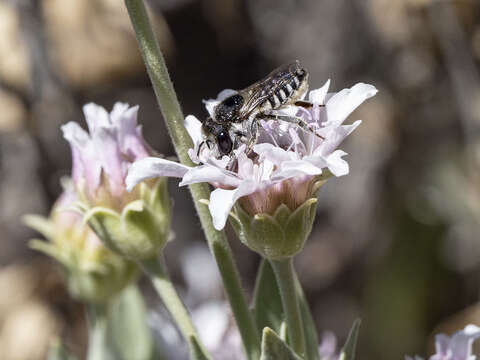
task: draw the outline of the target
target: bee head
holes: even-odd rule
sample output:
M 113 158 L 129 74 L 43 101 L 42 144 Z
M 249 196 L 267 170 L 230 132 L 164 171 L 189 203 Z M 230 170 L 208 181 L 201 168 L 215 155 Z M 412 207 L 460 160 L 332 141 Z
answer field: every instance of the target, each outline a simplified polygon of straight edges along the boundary
M 217 151 L 217 157 L 230 154 L 233 148 L 233 142 L 229 134 L 228 128 L 222 125 L 217 123 L 209 116 L 202 124 L 202 130 L 206 138 L 204 142 L 202 142 L 199 148 L 199 153 L 204 143 L 211 151 L 213 145 L 216 144 L 217 146 L 216 153 Z
M 244 98 L 239 94 L 235 94 L 226 98 L 215 107 L 214 114 L 215 121 L 219 123 L 225 123 L 236 122 L 238 121 L 239 111 L 242 106 L 244 102 Z

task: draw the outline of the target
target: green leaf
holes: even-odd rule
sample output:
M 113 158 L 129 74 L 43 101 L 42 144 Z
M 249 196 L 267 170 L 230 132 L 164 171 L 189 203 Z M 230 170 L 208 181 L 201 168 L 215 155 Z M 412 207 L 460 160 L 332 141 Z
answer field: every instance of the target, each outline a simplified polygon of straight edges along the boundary
M 261 351 L 261 355 L 260 360 L 301 360 L 301 358 L 295 354 L 291 348 L 270 328 L 266 327 L 263 331 Z
M 339 359 L 340 360 L 353 360 L 355 359 L 355 355 L 356 345 L 358 337 L 359 329 L 361 323 L 361 319 L 357 319 L 354 323 L 350 331 L 349 335 L 345 344 L 342 349 Z
M 152 337 L 149 329 L 146 323 L 145 304 L 137 286 L 133 285 L 124 290 L 113 303 L 109 311 L 109 327 L 113 343 L 117 351 L 121 356 L 123 360 L 148 360 L 152 359 L 154 349 Z
M 212 360 L 206 356 L 196 337 L 194 336 L 190 336 L 189 338 L 189 342 L 190 342 L 192 346 L 190 347 L 191 351 L 190 354 L 190 358 L 193 360 Z
M 310 360 L 319 360 L 318 341 L 318 336 L 316 326 L 311 313 L 308 303 L 301 287 L 300 283 L 297 278 L 297 288 L 300 310 L 301 313 L 304 331 L 306 347 L 306 358 Z
M 282 304 L 280 295 L 273 270 L 269 262 L 263 259 L 260 265 L 256 281 L 253 301 L 253 305 L 255 310 L 254 314 L 258 330 L 261 332 L 266 327 L 268 327 L 279 333 L 284 319 Z
M 262 259 L 257 276 L 254 294 L 254 314 L 258 329 L 261 331 L 267 326 L 280 334 L 282 333 L 282 324 L 284 321 L 283 309 L 280 295 L 273 270 L 269 262 Z M 307 359 L 312 360 L 319 360 L 318 345 L 318 336 L 315 324 L 309 308 L 309 306 L 302 289 L 300 283 L 297 278 L 296 282 L 300 308 L 303 323 L 306 345 L 306 351 Z

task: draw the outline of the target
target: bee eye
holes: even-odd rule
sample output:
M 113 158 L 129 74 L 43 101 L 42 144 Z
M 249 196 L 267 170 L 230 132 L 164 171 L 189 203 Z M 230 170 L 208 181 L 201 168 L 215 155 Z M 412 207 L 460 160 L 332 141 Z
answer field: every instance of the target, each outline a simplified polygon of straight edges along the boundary
M 217 136 L 217 141 L 218 145 L 221 155 L 226 155 L 230 153 L 232 149 L 233 145 L 232 141 L 230 137 L 226 132 L 222 131 Z

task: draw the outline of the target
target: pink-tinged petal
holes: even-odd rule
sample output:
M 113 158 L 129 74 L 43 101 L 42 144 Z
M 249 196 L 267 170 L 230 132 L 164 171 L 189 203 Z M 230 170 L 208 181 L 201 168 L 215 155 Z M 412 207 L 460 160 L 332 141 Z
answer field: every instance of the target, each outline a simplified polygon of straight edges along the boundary
M 454 334 L 450 340 L 449 349 L 452 353 L 451 360 L 470 360 L 472 353 L 472 345 L 474 341 L 480 337 L 480 328 L 474 325 L 467 325 L 465 329 Z
M 81 187 L 86 186 L 87 190 L 91 195 L 100 183 L 101 168 L 101 164 L 98 159 L 94 145 L 87 132 L 85 132 L 76 122 L 69 122 L 61 127 L 65 139 L 69 142 L 72 153 L 72 178 L 75 184 L 82 182 Z
M 94 103 L 90 103 L 83 106 L 83 110 L 84 114 L 90 134 L 92 134 L 99 127 L 107 127 L 111 125 L 110 120 L 108 112 L 102 107 Z
M 315 104 L 323 105 L 325 101 L 325 98 L 327 94 L 330 84 L 330 79 L 328 79 L 324 85 L 321 88 L 310 91 L 309 96 L 309 101 Z
M 231 173 L 219 168 L 209 165 L 203 165 L 191 168 L 184 175 L 182 180 L 179 185 L 182 186 L 191 184 L 196 183 L 206 182 L 211 183 L 217 183 L 224 186 L 230 186 L 234 187 L 239 185 L 240 181 L 238 178 Z
M 133 163 L 128 170 L 128 173 L 125 182 L 128 191 L 131 191 L 135 185 L 146 179 L 161 177 L 175 177 L 182 178 L 191 168 L 182 164 L 172 161 L 155 157 L 146 157 L 148 158 L 141 159 Z
M 96 150 L 103 169 L 107 177 L 111 193 L 115 196 L 120 196 L 124 190 L 124 177 L 127 169 L 125 167 L 121 150 L 118 143 L 115 130 L 111 128 L 100 127 L 93 133 L 92 138 L 93 144 Z
M 230 96 L 238 93 L 239 92 L 231 89 L 224 89 L 218 94 L 216 99 L 213 99 L 203 100 L 203 102 L 210 116 L 213 117 L 213 114 L 215 106 L 226 98 Z
M 358 83 L 349 89 L 344 89 L 332 96 L 326 103 L 326 108 L 328 120 L 325 126 L 340 126 L 350 114 L 361 104 L 367 99 L 373 96 L 377 93 L 377 89 L 371 85 L 362 83 Z
M 336 150 L 325 158 L 327 167 L 332 173 L 334 175 L 338 177 L 340 176 L 347 175 L 349 172 L 349 167 L 348 163 L 344 160 L 343 161 L 342 157 L 348 154 L 341 150 Z
M 241 183 L 238 188 L 233 190 L 217 189 L 212 192 L 210 196 L 209 208 L 215 229 L 220 230 L 224 228 L 230 212 L 233 206 L 238 199 L 242 197 L 253 193 L 259 188 L 259 184 L 250 180 L 248 180 Z
M 450 339 L 447 335 L 443 334 L 439 334 L 435 336 L 435 345 L 436 353 L 439 354 L 446 354 L 448 350 L 449 342 L 450 344 Z
M 303 175 L 320 175 L 323 169 L 310 162 L 303 160 L 294 160 L 292 161 L 286 161 L 281 164 L 281 169 L 275 172 L 272 177 L 272 181 L 279 181 L 288 179 L 296 176 Z
M 349 135 L 361 124 L 362 120 L 356 120 L 353 124 L 349 125 L 344 125 L 337 127 L 329 129 L 329 130 L 325 136 L 325 140 L 318 146 L 314 152 L 315 155 L 321 155 L 325 156 L 332 152 L 342 143 L 345 138 Z
M 203 138 L 202 128 L 202 124 L 196 117 L 192 115 L 188 115 L 185 119 L 184 121 L 184 125 L 195 147 L 200 143 L 203 141 L 204 137 Z
M 129 108 L 128 104 L 122 103 L 116 103 L 113 108 L 110 114 L 112 122 L 117 132 L 118 140 L 120 148 L 123 154 L 133 161 L 142 158 L 146 157 L 149 155 L 147 150 L 141 133 L 141 129 L 137 124 L 137 117 L 139 105 Z
M 294 152 L 285 150 L 272 144 L 266 143 L 258 144 L 253 147 L 254 152 L 258 154 L 261 160 L 267 159 L 277 165 L 279 165 L 285 161 L 295 160 L 296 156 Z

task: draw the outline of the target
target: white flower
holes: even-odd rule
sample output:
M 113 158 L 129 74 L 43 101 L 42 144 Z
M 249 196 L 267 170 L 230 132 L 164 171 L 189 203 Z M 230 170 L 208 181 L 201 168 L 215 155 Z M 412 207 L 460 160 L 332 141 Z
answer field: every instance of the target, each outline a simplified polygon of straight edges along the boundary
M 186 117 L 185 126 L 194 144 L 194 148 L 189 150 L 190 157 L 197 166 L 191 167 L 175 162 L 153 157 L 148 157 L 135 162 L 130 168 L 126 180 L 127 189 L 131 189 L 139 182 L 148 178 L 167 176 L 182 178 L 181 186 L 195 183 L 208 182 L 216 188 L 211 194 L 209 208 L 216 229 L 222 229 L 235 202 L 239 200 L 242 207 L 252 215 L 263 213 L 272 214 L 282 202 L 293 211 L 312 196 L 312 190 L 315 179 L 327 169 L 335 176 L 347 175 L 349 171 L 348 163 L 342 158 L 346 153 L 336 148 L 360 123 L 360 119 L 351 125 L 343 125 L 344 120 L 363 102 L 377 93 L 375 86 L 361 83 L 333 94 L 328 93 L 329 80 L 323 87 L 309 92 L 308 100 L 314 104 L 309 110 L 293 105 L 276 112 L 281 115 L 295 115 L 305 120 L 322 138 L 306 132 L 295 125 L 280 121 L 261 121 L 259 138 L 252 151 L 259 156 L 254 157 L 245 153 L 246 147 L 242 146 L 233 152 L 238 164 L 236 171 L 229 170 L 230 157 L 224 156 L 220 159 L 213 158 L 206 146 L 199 147 L 204 138 L 201 129 L 202 123 L 192 115 Z M 204 101 L 211 116 L 215 107 L 222 99 L 231 94 L 233 90 L 223 90 L 217 99 Z
M 467 325 L 464 329 L 455 333 L 450 338 L 444 334 L 438 334 L 435 338 L 435 343 L 436 353 L 429 358 L 429 360 L 475 360 L 476 356 L 472 354 L 472 345 L 474 341 L 480 337 L 480 328 L 474 325 Z M 418 356 L 412 357 L 406 355 L 405 360 L 422 360 L 422 358 Z

